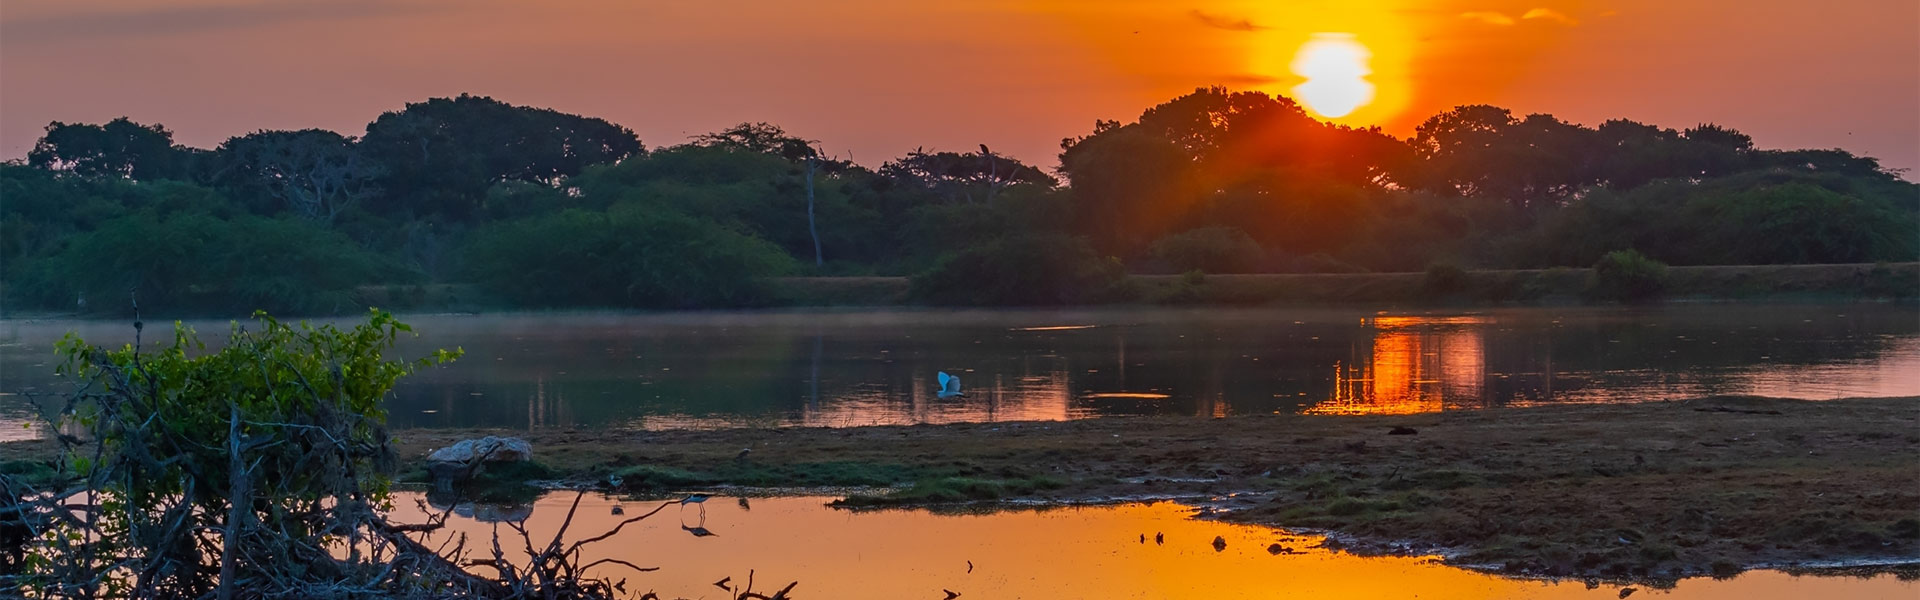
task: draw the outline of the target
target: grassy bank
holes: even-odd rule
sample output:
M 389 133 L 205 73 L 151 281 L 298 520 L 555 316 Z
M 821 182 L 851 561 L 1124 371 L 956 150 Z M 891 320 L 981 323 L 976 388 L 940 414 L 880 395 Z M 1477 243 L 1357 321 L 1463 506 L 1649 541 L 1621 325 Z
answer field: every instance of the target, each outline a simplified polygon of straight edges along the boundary
M 1541 303 L 1569 304 L 1586 301 L 1593 278 L 1593 269 L 1466 270 L 1464 282 L 1437 288 L 1426 273 L 1263 274 L 1184 275 L 1132 275 L 1140 302 L 1166 304 L 1236 305 L 1397 304 L 1467 303 L 1474 304 Z M 1920 292 L 1920 263 L 1890 264 L 1704 266 L 1668 268 L 1665 297 L 1674 300 L 1803 300 L 1913 297 Z M 784 278 L 777 281 L 783 300 L 795 306 L 899 305 L 909 303 L 907 277 L 829 277 L 825 278 Z
M 623 491 L 642 493 L 738 485 L 759 487 L 886 486 L 847 492 L 849 506 L 912 505 L 1012 499 L 1073 502 L 1134 498 L 1182 498 L 1220 510 L 1212 516 L 1233 521 L 1328 530 L 1355 552 L 1445 552 L 1453 562 L 1527 574 L 1659 579 L 1699 574 L 1725 574 L 1756 566 L 1859 559 L 1920 561 L 1920 398 L 1819 402 L 1731 397 L 1633 405 L 1547 407 L 1402 416 L 1252 416 L 1221 419 L 1122 418 L 1067 422 L 819 429 L 800 428 L 705 431 L 544 430 L 530 434 L 544 474 L 603 483 L 616 476 Z M 477 431 L 413 430 L 399 433 L 404 455 L 413 458 Z M 1412 428 L 1416 434 L 1389 434 L 1396 427 Z
M 1438 287 L 1428 273 L 1251 274 L 1193 275 L 1130 275 L 1132 303 L 1151 305 L 1372 305 L 1385 306 L 1575 304 L 1598 301 L 1592 298 L 1593 269 L 1560 269 L 1464 271 L 1460 280 Z M 1804 301 L 1911 300 L 1920 295 L 1920 263 L 1874 264 L 1705 266 L 1668 268 L 1663 299 L 1671 301 Z M 908 277 L 848 276 L 844 277 L 784 277 L 771 280 L 771 294 L 764 307 L 870 307 L 914 305 Z M 471 284 L 398 284 L 360 286 L 344 306 L 375 306 L 399 312 L 494 312 L 524 310 Z M 7 318 L 66 318 L 88 315 L 50 309 L 22 312 L 16 309 L 4 313 Z
M 1187 275 L 1132 275 L 1138 303 L 1154 304 L 1245 305 L 1314 305 L 1359 303 L 1389 305 L 1464 304 L 1572 304 L 1587 301 L 1593 269 L 1466 270 L 1463 282 L 1437 290 L 1427 273 L 1258 274 Z M 1799 301 L 1910 298 L 1920 294 L 1920 263 L 1889 264 L 1780 265 L 1669 267 L 1666 282 L 1666 299 L 1678 301 L 1749 300 Z M 907 277 L 786 277 L 773 280 L 776 305 L 794 307 L 873 306 L 912 305 Z M 355 297 L 365 303 L 395 310 L 469 312 L 513 309 L 507 304 L 468 285 L 363 286 Z
M 1378 305 L 1580 303 L 1587 300 L 1593 277 L 1592 269 L 1466 270 L 1464 282 L 1437 290 L 1427 273 L 1289 274 L 1160 275 L 1132 275 L 1137 302 L 1153 304 L 1244 305 L 1314 305 L 1364 303 Z M 1677 301 L 1762 300 L 1788 301 L 1911 298 L 1920 293 L 1920 263 L 1885 264 L 1705 266 L 1668 268 L 1666 298 Z M 872 306 L 912 305 L 907 277 L 787 277 L 774 280 L 775 305 L 795 307 Z M 465 285 L 363 287 L 360 295 L 371 304 L 405 310 L 499 310 L 511 308 Z
M 1465 303 L 1480 304 L 1578 303 L 1588 301 L 1594 269 L 1466 270 L 1463 282 L 1439 287 L 1428 273 L 1208 275 L 1196 286 L 1188 276 L 1135 276 L 1146 299 L 1172 298 L 1200 304 L 1228 304 L 1237 305 L 1363 303 L 1392 304 Z M 1746 300 L 1808 300 L 1911 297 L 1920 291 L 1920 263 L 1890 264 L 1705 266 L 1668 268 L 1664 298 L 1677 301 Z

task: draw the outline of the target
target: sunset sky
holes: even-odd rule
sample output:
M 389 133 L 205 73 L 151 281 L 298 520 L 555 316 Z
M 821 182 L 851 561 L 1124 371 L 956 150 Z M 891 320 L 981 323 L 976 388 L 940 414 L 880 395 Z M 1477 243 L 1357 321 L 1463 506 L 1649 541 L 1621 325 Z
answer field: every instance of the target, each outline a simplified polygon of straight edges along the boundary
M 739 121 L 771 121 L 821 143 L 831 153 L 873 166 L 919 147 L 965 151 L 981 143 L 1039 165 L 1055 166 L 1060 138 L 1086 134 L 1095 119 L 1131 120 L 1147 107 L 1208 84 L 1286 94 L 1303 80 L 1294 71 L 1297 52 L 1318 33 L 1347 33 L 1368 52 L 1372 101 L 1340 120 L 1405 136 L 1425 117 L 1459 104 L 1489 103 L 1592 125 L 1617 116 L 1678 128 L 1709 121 L 1747 131 L 1762 147 L 1838 147 L 1877 157 L 1892 168 L 1920 168 L 1920 4 L 1909 0 L 1449 0 L 1155 1 L 1133 0 L 977 0 L 965 2 L 870 0 L 547 1 L 461 0 L 197 0 L 184 2 L 8 0 L 0 7 L 0 158 L 22 158 L 50 120 L 100 122 L 122 115 L 171 127 L 180 143 L 206 148 L 248 130 L 321 127 L 357 136 L 376 115 L 413 101 L 465 92 L 608 119 L 635 129 L 648 147 L 667 146 Z

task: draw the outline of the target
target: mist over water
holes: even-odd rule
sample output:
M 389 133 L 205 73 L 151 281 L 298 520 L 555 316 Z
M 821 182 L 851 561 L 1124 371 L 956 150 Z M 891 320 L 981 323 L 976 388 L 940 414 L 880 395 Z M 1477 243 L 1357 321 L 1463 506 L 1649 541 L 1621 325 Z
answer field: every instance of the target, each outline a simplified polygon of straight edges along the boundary
M 463 347 L 464 359 L 402 380 L 388 406 L 394 427 L 525 427 L 618 426 L 659 429 L 797 425 L 821 426 L 1072 419 L 1120 415 L 1213 416 L 1282 413 L 1366 414 L 1485 409 L 1546 404 L 1660 401 L 1719 394 L 1749 394 L 1817 399 L 1920 395 L 1920 320 L 1908 306 L 1864 305 L 1682 305 L 1647 308 L 1528 308 L 1411 312 L 1286 309 L 1125 309 L 1090 311 L 859 311 L 746 313 L 425 315 L 403 317 L 421 334 L 399 348 L 409 358 L 435 347 Z M 94 343 L 131 341 L 131 327 L 119 322 L 7 321 L 0 335 L 0 408 L 2 437 L 20 437 L 30 408 L 21 394 L 59 391 L 51 344 L 70 328 Z M 942 370 L 962 377 L 967 397 L 939 399 L 934 375 Z M 227 335 L 224 321 L 194 324 L 211 347 Z

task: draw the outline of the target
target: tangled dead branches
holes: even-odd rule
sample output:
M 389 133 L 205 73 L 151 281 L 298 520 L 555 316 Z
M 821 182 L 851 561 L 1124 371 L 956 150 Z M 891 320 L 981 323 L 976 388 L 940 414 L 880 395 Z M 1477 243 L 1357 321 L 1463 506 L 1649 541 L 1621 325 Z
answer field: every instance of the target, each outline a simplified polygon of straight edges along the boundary
M 652 569 L 610 558 L 587 561 L 581 550 L 659 512 L 665 504 L 596 536 L 567 542 L 567 525 L 538 548 L 521 523 L 507 524 L 519 537 L 521 555 L 510 560 L 497 527 L 485 558 L 474 558 L 465 535 L 441 535 L 449 512 L 430 513 L 423 523 L 394 523 L 386 517 L 394 458 L 379 402 L 401 375 L 459 356 L 446 350 L 412 363 L 382 359 L 405 325 L 376 310 L 366 323 L 348 330 L 304 324 L 294 328 L 257 313 L 255 330 L 236 325 L 225 348 L 189 357 L 189 349 L 205 350 L 190 331 L 176 324 L 172 346 L 146 354 L 135 345 L 108 351 L 70 337 L 60 344 L 64 372 L 77 383 L 48 424 L 62 455 L 49 476 L 35 480 L 0 474 L 0 583 L 7 592 L 40 598 L 351 599 L 362 598 L 599 600 L 627 596 L 626 582 L 592 575 L 615 567 L 643 573 Z

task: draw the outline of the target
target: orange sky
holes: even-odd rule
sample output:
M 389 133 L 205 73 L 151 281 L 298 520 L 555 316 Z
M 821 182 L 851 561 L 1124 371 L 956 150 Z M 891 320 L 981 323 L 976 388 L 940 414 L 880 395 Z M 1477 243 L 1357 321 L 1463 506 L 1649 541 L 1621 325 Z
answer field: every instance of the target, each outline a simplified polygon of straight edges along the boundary
M 467 92 L 609 119 L 632 127 L 651 148 L 748 119 L 771 121 L 871 167 L 916 148 L 966 150 L 981 142 L 1037 164 L 1054 166 L 1060 138 L 1086 134 L 1095 118 L 1130 120 L 1145 107 L 1211 83 L 1283 92 L 1300 82 L 1287 68 L 1296 49 L 1315 32 L 1349 32 L 1372 50 L 1377 100 L 1342 122 L 1380 125 L 1401 136 L 1432 113 L 1463 103 L 1490 103 L 1590 124 L 1618 116 L 1681 128 L 1709 120 L 1748 132 L 1764 147 L 1843 147 L 1899 168 L 1920 168 L 1920 4 L 1907 0 L 1301 0 L 1289 3 L 1236 0 L 976 0 L 964 2 L 730 0 L 622 2 L 607 0 L 196 0 L 183 2 L 8 0 L 0 6 L 0 158 L 21 158 L 50 120 L 100 122 L 120 115 L 166 124 L 186 144 L 203 147 L 254 129 L 326 128 L 357 135 L 378 114 L 412 101 Z

